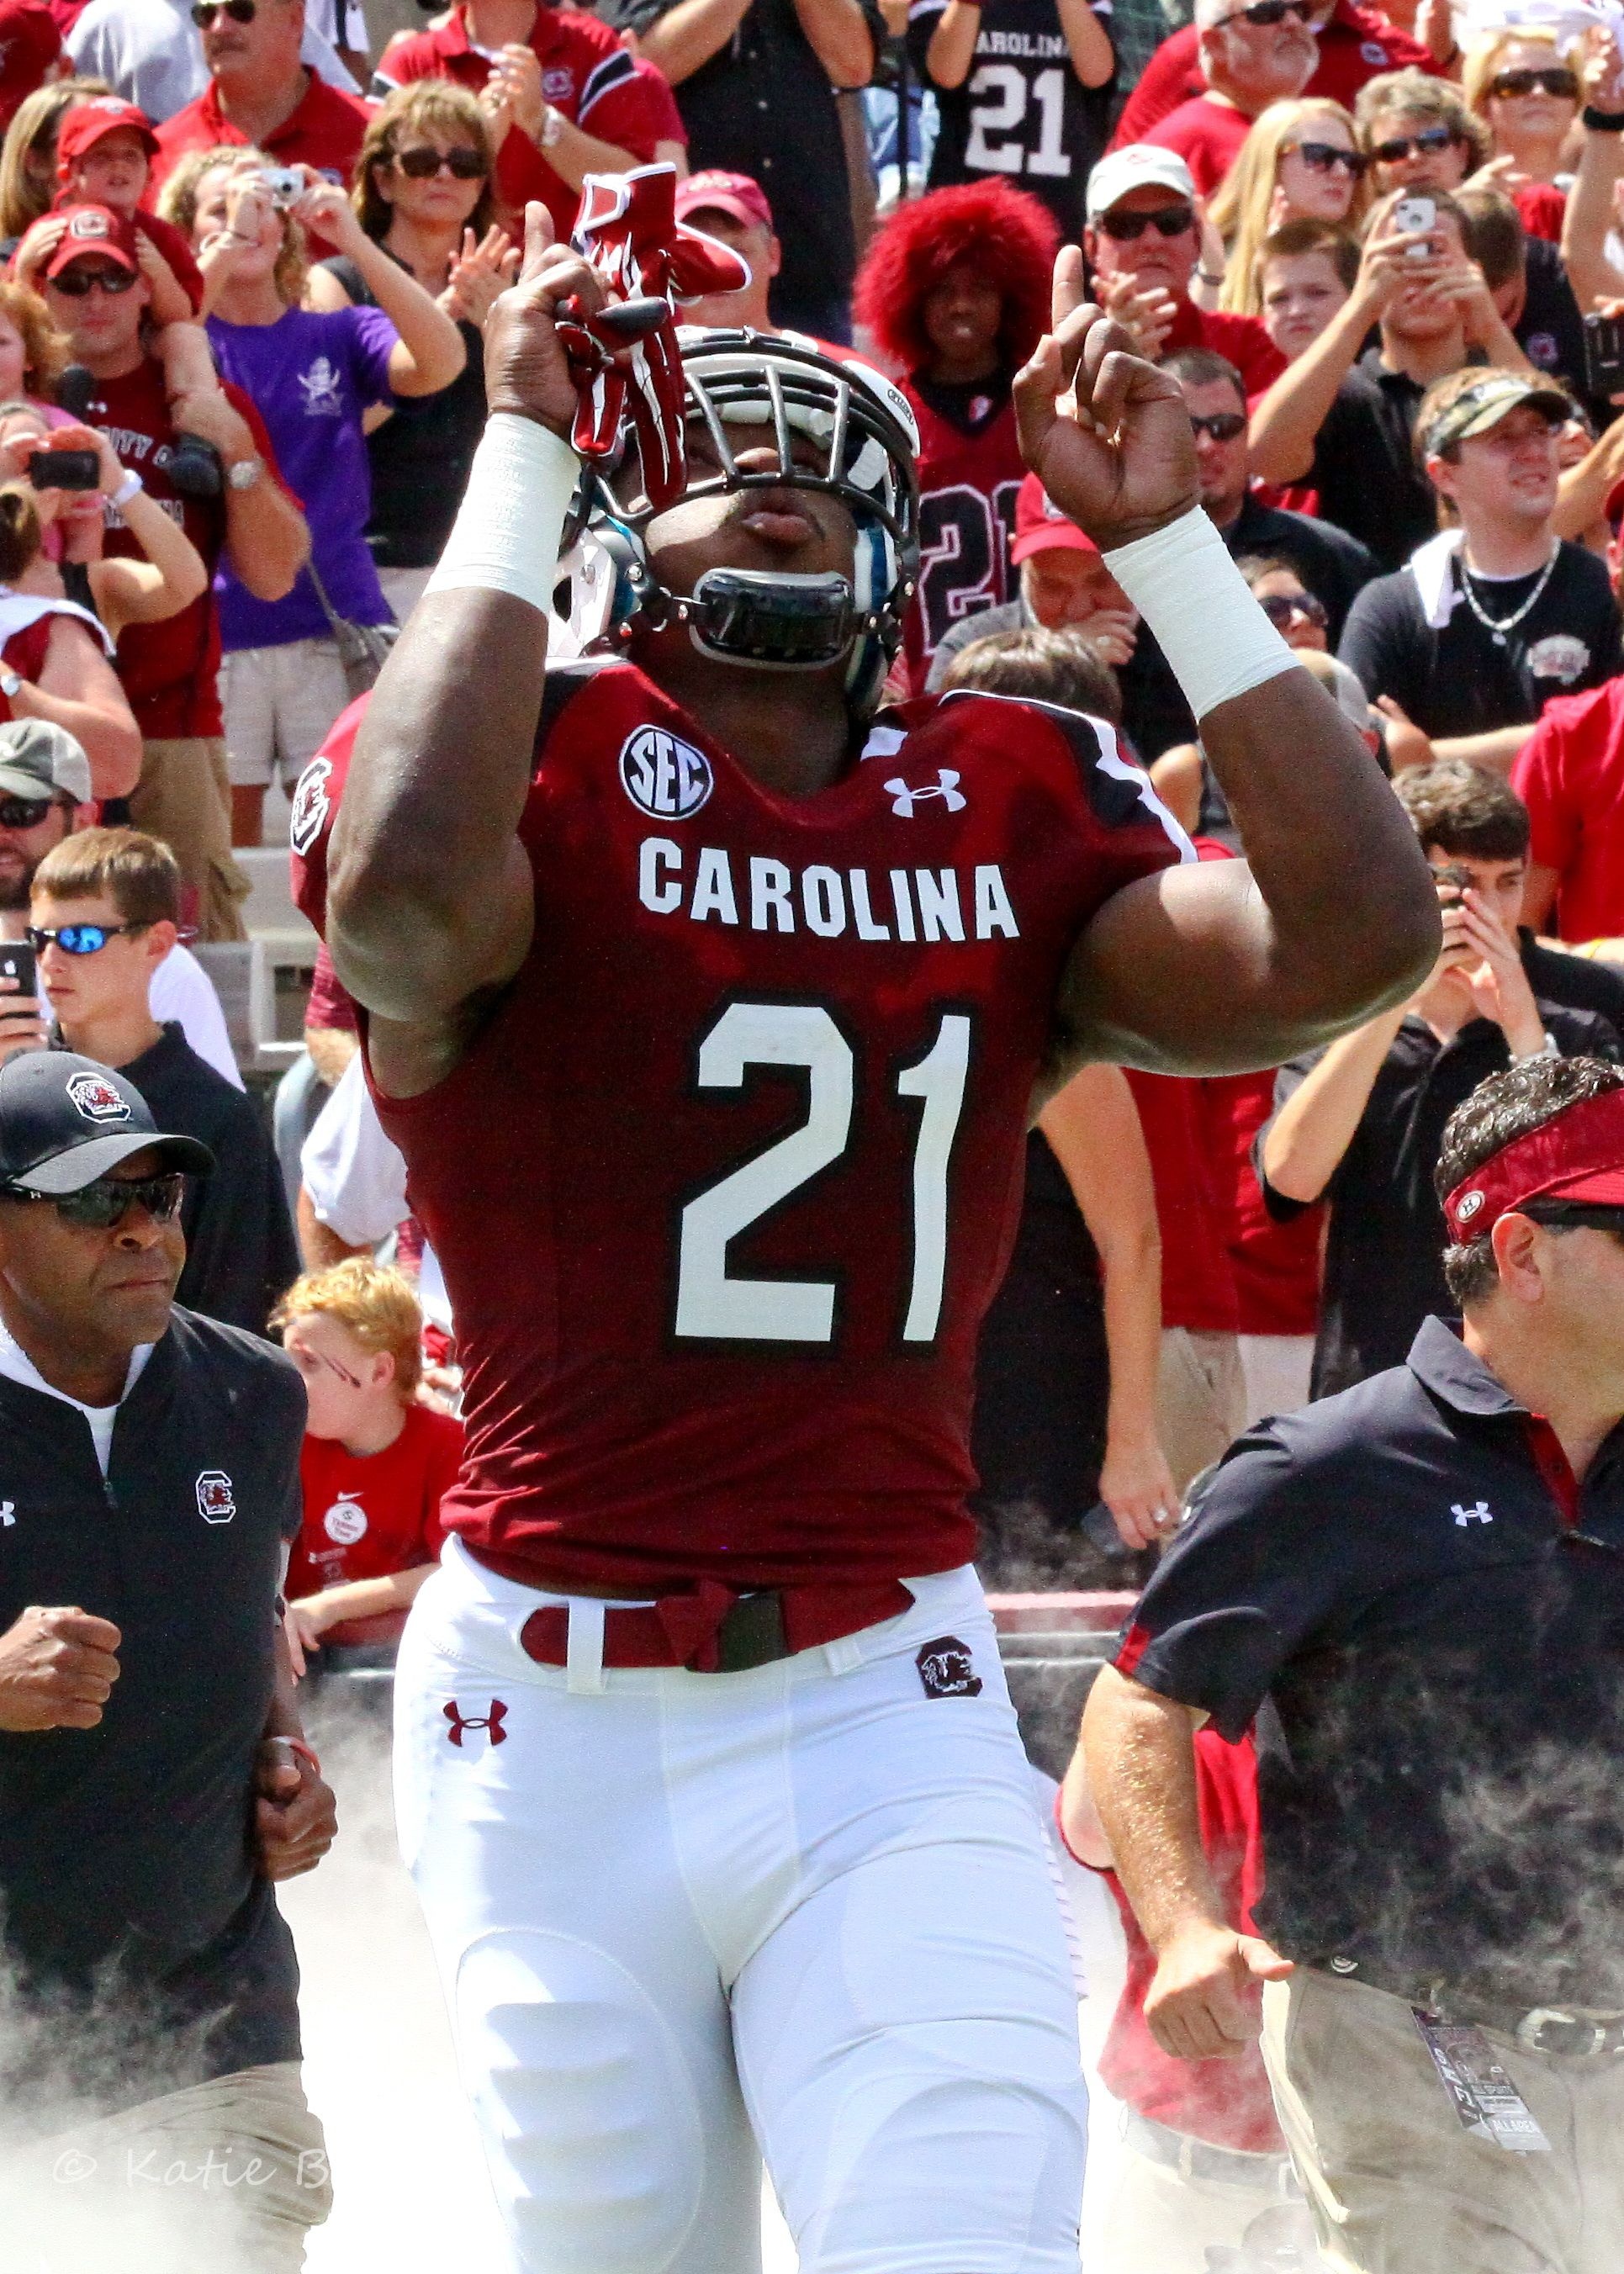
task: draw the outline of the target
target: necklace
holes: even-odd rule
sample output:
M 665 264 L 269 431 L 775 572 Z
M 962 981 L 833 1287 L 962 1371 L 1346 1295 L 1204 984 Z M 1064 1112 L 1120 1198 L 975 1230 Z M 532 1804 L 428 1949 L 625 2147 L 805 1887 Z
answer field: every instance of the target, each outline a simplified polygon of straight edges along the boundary
M 1462 591 L 1470 609 L 1480 624 L 1489 632 L 1495 645 L 1503 648 L 1507 644 L 1507 634 L 1530 614 L 1540 599 L 1553 572 L 1560 553 L 1560 543 L 1553 542 L 1550 555 L 1528 597 L 1509 616 L 1497 620 L 1489 616 L 1477 599 L 1462 553 L 1460 561 Z

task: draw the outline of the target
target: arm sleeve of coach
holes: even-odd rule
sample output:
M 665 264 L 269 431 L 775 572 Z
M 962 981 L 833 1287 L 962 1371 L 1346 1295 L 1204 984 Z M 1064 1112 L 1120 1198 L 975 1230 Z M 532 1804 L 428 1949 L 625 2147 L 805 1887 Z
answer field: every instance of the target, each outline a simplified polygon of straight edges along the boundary
M 1328 1532 L 1342 1499 L 1320 1461 L 1303 1456 L 1300 1417 L 1287 1415 L 1243 1434 L 1213 1473 L 1192 1514 L 1147 1585 L 1115 1661 L 1118 1670 L 1162 1695 L 1206 1713 L 1224 1739 L 1239 1742 L 1283 1664 L 1334 1618 L 1338 1597 L 1338 1557 Z

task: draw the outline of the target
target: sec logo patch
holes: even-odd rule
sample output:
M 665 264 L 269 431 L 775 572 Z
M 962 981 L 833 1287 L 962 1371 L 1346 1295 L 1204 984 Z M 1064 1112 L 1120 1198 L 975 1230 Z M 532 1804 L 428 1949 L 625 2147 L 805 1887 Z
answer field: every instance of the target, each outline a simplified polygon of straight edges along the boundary
M 702 751 L 661 727 L 645 726 L 635 730 L 622 747 L 619 771 L 627 795 L 636 808 L 650 818 L 666 821 L 690 817 L 706 804 L 715 786 L 710 763 Z

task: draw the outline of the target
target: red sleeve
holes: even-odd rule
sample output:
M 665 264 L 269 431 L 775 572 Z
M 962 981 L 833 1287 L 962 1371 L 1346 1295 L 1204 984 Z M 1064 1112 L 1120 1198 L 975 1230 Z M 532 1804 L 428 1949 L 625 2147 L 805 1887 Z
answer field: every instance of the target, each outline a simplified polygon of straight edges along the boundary
M 324 940 L 319 947 L 304 1019 L 305 1028 L 320 1031 L 358 1032 L 355 1002 L 338 978 L 329 951 Z
M 1569 719 L 1567 704 L 1560 701 L 1550 705 L 1514 764 L 1510 786 L 1530 810 L 1531 861 L 1565 874 L 1577 857 L 1581 817 L 1578 807 L 1570 795 L 1568 757 L 1576 729 L 1582 734 L 1594 704 L 1584 703 L 1584 719 Z M 1600 706 L 1604 727 L 1607 716 L 1605 704 Z
M 612 52 L 605 55 L 588 70 L 575 119 L 582 130 L 625 149 L 643 162 L 652 162 L 665 111 L 650 93 L 647 73 L 641 75 L 635 59 L 616 43 Z
M 348 705 L 335 722 L 320 750 L 304 769 L 296 784 L 289 825 L 291 890 L 296 904 L 321 937 L 325 937 L 327 850 L 332 822 L 342 794 L 353 745 L 370 698 L 370 690 Z
M 1109 147 L 1113 149 L 1143 139 L 1149 130 L 1181 103 L 1203 91 L 1198 67 L 1198 34 L 1193 26 L 1185 26 L 1163 41 L 1154 53 L 1125 106 Z
M 194 318 L 201 312 L 204 297 L 204 282 L 185 234 L 174 223 L 143 211 L 133 217 L 138 233 L 147 237 L 169 265 L 191 301 Z
M 390 87 L 406 84 L 420 78 L 435 75 L 435 60 L 427 40 L 421 34 L 402 33 L 390 39 L 374 67 L 373 80 Z
M 263 460 L 270 476 L 282 493 L 297 510 L 303 511 L 303 502 L 289 487 L 282 476 L 268 432 L 252 399 L 234 383 L 222 380 L 222 390 L 227 398 L 249 425 L 257 452 Z

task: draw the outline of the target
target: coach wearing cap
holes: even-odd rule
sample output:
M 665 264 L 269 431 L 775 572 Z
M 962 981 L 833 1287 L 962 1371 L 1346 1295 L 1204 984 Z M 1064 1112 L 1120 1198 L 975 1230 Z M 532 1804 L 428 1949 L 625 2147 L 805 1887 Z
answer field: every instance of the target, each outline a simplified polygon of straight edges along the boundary
M 89 1059 L 58 1051 L 23 1054 L 0 1067 L 0 1977 L 9 1987 L 0 2037 L 0 2219 L 8 2263 L 43 2269 L 110 2263 L 103 2245 L 115 2233 L 132 2263 L 266 2270 L 302 2265 L 304 2234 L 328 2203 L 321 2134 L 300 2088 L 297 1967 L 271 1883 L 312 1868 L 334 1836 L 333 1802 L 298 1728 L 277 1608 L 287 1543 L 297 1530 L 304 1391 L 291 1364 L 255 1338 L 173 1306 L 184 1253 L 178 1211 L 184 1177 L 208 1172 L 213 1157 L 192 1139 L 160 1133 L 134 1087 Z M 143 2220 L 162 2216 L 163 2257 L 142 2256 Z M 187 2186 L 152 2184 L 153 2174 L 184 2166 Z
M 1094 1787 L 1131 1901 L 1159 1960 L 1145 2014 L 1164 2049 L 1195 2059 L 1236 2050 L 1255 2033 L 1261 1979 L 1264 2046 L 1282 2124 L 1334 2263 L 1353 2274 L 1523 2274 L 1614 2264 L 1624 2225 L 1624 1072 L 1595 1059 L 1537 1058 L 1485 1081 L 1451 1117 L 1436 1178 L 1451 1238 L 1444 1268 L 1464 1324 L 1425 1321 L 1405 1365 L 1243 1436 L 1214 1475 L 1090 1698 L 1083 1732 Z M 1267 1886 L 1253 1937 L 1228 1927 L 1202 1862 L 1192 1763 L 1192 1732 L 1207 1720 L 1232 1740 L 1257 1721 Z

